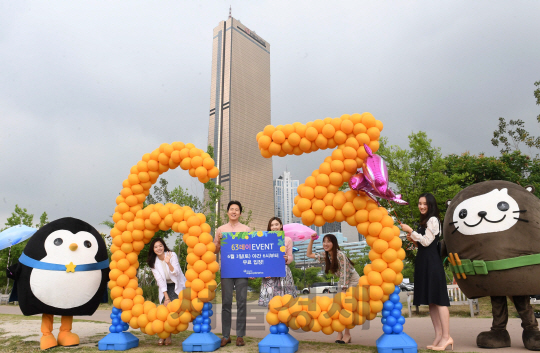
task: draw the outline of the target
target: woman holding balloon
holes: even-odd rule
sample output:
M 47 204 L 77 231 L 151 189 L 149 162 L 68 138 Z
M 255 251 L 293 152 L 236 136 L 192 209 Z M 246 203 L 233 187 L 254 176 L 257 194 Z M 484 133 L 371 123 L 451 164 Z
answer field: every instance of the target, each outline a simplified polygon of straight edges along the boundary
M 439 238 L 441 234 L 441 225 L 437 203 L 435 197 L 429 193 L 425 193 L 419 196 L 418 207 L 421 215 L 419 228 L 415 231 L 409 226 L 405 224 L 401 225 L 403 231 L 407 232 L 407 239 L 414 242 L 418 247 L 414 275 L 415 280 L 413 304 L 417 306 L 422 305 L 429 305 L 429 310 L 435 332 L 435 339 L 432 345 L 426 347 L 430 350 L 444 351 L 448 345 L 454 345 L 449 333 L 449 313 L 448 306 L 450 306 L 446 284 L 446 277 L 438 249 Z
M 288 266 L 294 259 L 293 254 L 293 242 L 291 238 L 286 236 L 285 239 L 285 245 L 286 249 L 284 257 L 285 261 L 286 277 L 271 277 L 263 278 L 262 281 L 260 296 L 258 304 L 260 306 L 267 307 L 271 299 L 275 296 L 283 296 L 289 293 L 294 299 L 297 295 L 297 292 L 291 271 Z M 274 217 L 269 220 L 267 231 L 283 231 L 283 225 L 281 219 L 277 217 Z
M 324 236 L 322 244 L 325 252 L 315 253 L 312 252 L 313 242 L 318 236 L 317 234 L 313 234 L 308 245 L 307 252 L 307 256 L 321 263 L 325 263 L 325 274 L 331 273 L 339 277 L 339 287 L 345 292 L 349 287 L 353 287 L 358 285 L 360 278 L 354 267 L 354 263 L 347 257 L 345 253 L 341 251 L 336 238 L 335 234 L 328 234 Z M 350 330 L 345 327 L 345 335 L 341 332 L 338 333 L 338 339 L 334 342 L 342 344 L 351 342 Z

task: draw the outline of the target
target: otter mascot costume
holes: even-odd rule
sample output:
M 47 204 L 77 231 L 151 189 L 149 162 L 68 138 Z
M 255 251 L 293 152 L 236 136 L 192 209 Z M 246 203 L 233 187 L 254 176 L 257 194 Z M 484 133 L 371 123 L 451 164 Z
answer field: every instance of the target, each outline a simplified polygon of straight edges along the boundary
M 8 268 L 7 275 L 15 281 L 11 300 L 18 300 L 24 315 L 42 314 L 41 336 L 40 345 L 42 350 L 58 346 L 71 346 L 79 344 L 79 337 L 71 332 L 73 316 L 92 315 L 98 307 L 105 291 L 109 272 L 109 262 L 105 243 L 95 228 L 83 221 L 73 218 L 61 218 L 41 227 L 29 240 L 17 264 Z M 56 340 L 52 333 L 54 315 L 62 315 L 60 330 Z
M 507 181 L 487 181 L 467 187 L 456 195 L 450 202 L 444 221 L 444 245 L 442 251 L 444 256 L 448 255 L 454 275 L 460 288 L 467 297 L 472 299 L 487 296 L 491 297 L 493 320 L 491 331 L 481 332 L 477 337 L 477 346 L 484 348 L 499 348 L 511 346 L 510 336 L 506 328 L 508 320 L 507 297 L 511 298 L 522 321 L 523 332 L 522 337 L 525 348 L 536 351 L 540 350 L 540 334 L 529 296 L 540 293 L 540 200 L 533 194 L 534 187 L 525 188 Z

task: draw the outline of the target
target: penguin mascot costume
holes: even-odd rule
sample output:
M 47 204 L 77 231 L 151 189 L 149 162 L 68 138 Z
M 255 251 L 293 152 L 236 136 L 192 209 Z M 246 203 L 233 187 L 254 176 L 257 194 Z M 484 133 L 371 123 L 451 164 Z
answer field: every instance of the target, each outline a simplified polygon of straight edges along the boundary
M 73 218 L 61 218 L 41 227 L 29 240 L 17 264 L 8 267 L 7 276 L 15 280 L 11 301 L 17 300 L 24 315 L 42 314 L 42 318 L 40 347 L 43 350 L 57 346 L 73 346 L 79 344 L 79 336 L 71 332 L 73 316 L 91 315 L 97 310 L 107 285 L 109 269 L 109 261 L 105 242 L 95 228 L 81 220 Z M 52 334 L 54 315 L 61 315 L 61 325 L 57 340 Z

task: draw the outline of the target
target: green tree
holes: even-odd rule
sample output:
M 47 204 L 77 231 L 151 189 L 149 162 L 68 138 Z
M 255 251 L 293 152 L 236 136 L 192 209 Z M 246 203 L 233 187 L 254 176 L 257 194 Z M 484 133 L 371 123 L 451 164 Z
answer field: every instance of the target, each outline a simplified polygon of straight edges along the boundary
M 426 132 L 421 132 L 409 134 L 409 149 L 403 149 L 397 146 L 387 146 L 387 140 L 383 138 L 378 152 L 386 161 L 391 188 L 410 204 L 403 206 L 394 204 L 385 200 L 380 200 L 382 206 L 390 210 L 403 222 L 412 226 L 421 218 L 417 205 L 420 194 L 428 192 L 433 194 L 437 200 L 439 209 L 442 217 L 446 210 L 446 200 L 456 195 L 460 190 L 460 185 L 468 173 L 447 174 L 447 163 L 440 152 L 440 148 L 432 146 L 432 140 L 428 138 Z
M 2 231 L 17 225 L 25 225 L 31 227 L 34 225 L 32 224 L 34 215 L 29 213 L 27 209 L 19 207 L 17 203 L 14 210 L 9 218 L 7 218 L 5 225 L 6 227 L 0 230 Z M 0 251 L 0 268 L 4 269 L 18 260 L 27 244 L 28 240 L 25 241 Z M 0 271 L 0 287 L 3 292 L 7 293 L 11 290 L 8 286 L 9 282 L 4 271 Z M 47 214 L 45 211 L 40 218 L 40 223 L 35 225 L 35 227 L 39 228 L 48 223 Z
M 529 153 L 533 149 L 540 149 L 540 137 L 533 136 L 526 130 L 524 121 L 520 119 L 514 120 L 509 120 L 508 124 L 502 116 L 499 119 L 498 129 L 493 132 L 492 144 L 496 147 L 500 147 L 501 154 L 504 154 L 520 150 L 521 143 L 524 143 L 529 149 Z M 536 99 L 536 104 L 540 106 L 540 81 L 538 81 L 533 84 L 538 87 L 534 92 L 534 96 Z M 540 115 L 537 116 L 537 121 L 540 122 Z
M 540 81 L 538 81 L 533 84 L 537 87 L 538 87 L 534 92 L 534 96 L 536 99 L 536 104 L 539 105 L 540 105 Z M 540 122 L 540 113 L 537 117 L 537 121 Z
M 435 196 L 442 218 L 447 208 L 445 201 L 454 197 L 460 190 L 460 186 L 467 173 L 456 173 L 449 176 L 447 172 L 447 163 L 440 152 L 440 148 L 432 146 L 432 140 L 428 138 L 426 132 L 420 132 L 409 134 L 409 149 L 403 149 L 398 146 L 389 146 L 386 138 L 381 139 L 380 147 L 377 153 L 384 158 L 387 164 L 390 186 L 397 194 L 401 194 L 403 199 L 409 202 L 409 205 L 397 205 L 385 200 L 380 200 L 381 205 L 386 208 L 402 222 L 416 228 L 420 215 L 417 204 L 420 195 L 427 192 L 431 193 Z M 406 252 L 406 261 L 414 265 L 416 251 L 411 249 L 409 242 L 405 241 L 403 247 Z
M 17 203 L 14 208 L 16 209 L 12 213 L 11 217 L 7 218 L 7 222 L 4 224 L 8 227 L 6 227 L 1 230 L 4 230 L 13 226 L 18 225 L 25 225 L 29 227 L 33 226 L 32 221 L 33 223 L 33 214 L 29 214 L 26 208 L 20 208 Z
M 40 217 L 40 221 L 37 225 L 36 223 L 36 228 L 40 228 L 49 223 L 48 218 L 48 216 L 46 212 L 43 212 L 41 216 Z
M 464 188 L 470 185 L 489 180 L 503 180 L 515 183 L 524 186 L 531 185 L 535 187 L 535 195 L 540 198 L 540 160 L 526 156 L 519 150 L 503 154 L 498 157 L 487 157 L 482 154 L 477 156 L 466 153 L 459 155 L 452 154 L 446 157 L 447 165 L 447 174 L 450 175 L 467 173 L 466 177 L 459 184 L 460 188 Z

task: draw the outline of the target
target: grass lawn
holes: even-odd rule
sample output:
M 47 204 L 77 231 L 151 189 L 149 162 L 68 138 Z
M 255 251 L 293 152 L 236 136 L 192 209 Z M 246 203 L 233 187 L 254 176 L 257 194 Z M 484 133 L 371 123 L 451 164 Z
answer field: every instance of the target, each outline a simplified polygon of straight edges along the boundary
M 40 335 L 8 335 L 6 331 L 0 332 L 0 352 L 41 352 L 39 348 L 39 341 Z M 129 350 L 129 352 L 137 353 L 166 352 L 176 352 L 181 351 L 181 342 L 189 336 L 192 332 L 186 331 L 173 336 L 173 344 L 169 346 L 157 346 L 157 336 L 150 336 L 143 334 L 139 331 L 132 331 L 139 339 L 139 347 Z M 335 353 L 377 353 L 377 348 L 351 344 L 343 345 L 339 345 L 328 343 L 323 343 L 300 341 L 298 353 L 316 352 Z M 106 333 L 89 337 L 81 338 L 81 346 L 65 348 L 60 347 L 49 350 L 51 352 L 98 352 L 97 343 Z M 246 345 L 243 347 L 238 347 L 234 344 L 236 337 L 231 336 L 233 343 L 219 349 L 220 352 L 258 353 L 258 343 L 262 339 L 246 337 L 244 338 Z M 0 323 L 7 319 L 11 315 L 0 315 Z M 433 352 L 432 350 L 421 349 L 417 352 L 424 353 Z
M 258 292 L 248 292 L 247 297 L 247 301 L 249 302 L 258 300 L 259 298 L 260 293 Z M 222 298 L 221 291 L 217 291 L 215 299 L 211 302 L 214 304 L 222 304 Z M 99 305 L 99 310 L 112 310 L 112 306 L 113 307 L 111 303 L 103 303 Z M 233 301 L 235 304 L 236 300 L 236 292 L 233 292 Z
M 484 318 L 492 318 L 492 311 L 491 302 L 489 297 L 483 297 L 479 299 L 479 314 L 475 314 L 475 317 Z M 454 306 L 450 306 L 449 310 L 450 312 L 450 317 L 470 317 L 470 310 L 468 305 L 458 305 Z M 419 313 L 417 316 L 415 306 L 412 307 L 412 317 L 425 317 L 429 316 L 429 308 L 427 305 L 419 306 Z M 510 299 L 507 299 L 508 303 L 508 308 L 509 318 L 518 318 L 519 316 L 513 304 Z M 401 313 L 408 319 L 408 312 L 406 303 L 404 303 L 404 307 Z M 540 310 L 540 305 L 532 305 L 534 310 L 536 311 Z

